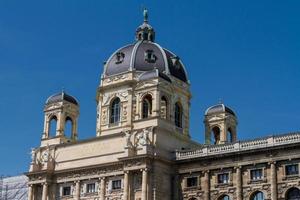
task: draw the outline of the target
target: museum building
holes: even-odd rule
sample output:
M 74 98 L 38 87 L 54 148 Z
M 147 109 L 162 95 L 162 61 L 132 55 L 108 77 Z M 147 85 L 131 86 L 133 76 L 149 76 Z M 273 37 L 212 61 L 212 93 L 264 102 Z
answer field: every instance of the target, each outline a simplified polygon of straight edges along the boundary
M 28 200 L 35 200 L 180 200 L 300 200 L 300 181 L 299 172 L 300 150 L 300 133 L 283 134 L 245 141 L 238 141 L 237 136 L 238 119 L 234 111 L 222 103 L 209 107 L 204 114 L 205 134 L 205 144 L 200 144 L 190 139 L 189 126 L 191 93 L 189 80 L 184 64 L 177 55 L 155 43 L 155 31 L 148 21 L 148 12 L 144 9 L 144 22 L 136 30 L 134 43 L 122 47 L 112 54 L 105 64 L 99 85 L 96 90 L 97 108 L 96 134 L 94 138 L 79 141 L 77 132 L 79 112 L 79 103 L 77 99 L 63 91 L 48 98 L 44 107 L 44 127 L 40 146 L 32 150 L 32 158 L 28 174 Z M 71 127 L 67 134 L 66 124 Z

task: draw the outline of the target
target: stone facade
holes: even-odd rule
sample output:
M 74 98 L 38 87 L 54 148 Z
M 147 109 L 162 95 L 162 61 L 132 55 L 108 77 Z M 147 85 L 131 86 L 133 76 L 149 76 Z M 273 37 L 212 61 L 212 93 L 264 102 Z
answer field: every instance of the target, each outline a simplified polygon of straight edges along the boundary
M 184 66 L 178 56 L 154 43 L 155 31 L 148 23 L 148 15 L 145 9 L 143 23 L 136 31 L 136 43 L 119 48 L 107 61 L 96 93 L 97 105 L 97 120 L 95 137 L 87 140 L 79 140 L 77 131 L 79 112 L 79 103 L 75 98 L 63 92 L 49 97 L 45 105 L 45 122 L 40 146 L 32 150 L 32 160 L 27 175 L 29 179 L 28 200 L 84 199 L 89 200 L 189 200 L 202 199 L 206 200 L 223 199 L 255 199 L 262 191 L 263 199 L 284 199 L 291 188 L 297 189 L 300 180 L 298 169 L 300 134 L 296 133 L 288 135 L 265 138 L 251 141 L 237 142 L 237 118 L 232 110 L 222 104 L 211 107 L 205 114 L 205 125 L 206 145 L 200 144 L 190 139 L 189 130 L 190 86 Z M 71 122 L 71 132 L 68 137 L 65 126 L 67 121 Z M 51 122 L 57 126 L 51 135 Z

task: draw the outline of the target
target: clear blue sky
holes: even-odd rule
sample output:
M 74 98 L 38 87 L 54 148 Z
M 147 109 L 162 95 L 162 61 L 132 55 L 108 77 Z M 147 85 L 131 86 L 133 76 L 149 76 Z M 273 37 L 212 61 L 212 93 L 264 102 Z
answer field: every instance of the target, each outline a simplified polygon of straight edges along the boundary
M 195 139 L 203 143 L 203 115 L 206 108 L 218 102 L 220 98 L 236 112 L 239 120 L 238 133 L 239 139 L 245 139 L 300 130 L 300 1 L 259 0 L 243 1 L 197 1 L 139 1 L 135 0 L 125 1 L 73 0 L 31 1 L 2 0 L 0 4 L 0 131 L 1 135 L 0 146 L 1 155 L 0 174 L 11 175 L 27 171 L 30 158 L 30 148 L 39 146 L 43 127 L 43 105 L 48 96 L 59 91 L 63 88 L 80 100 L 79 138 L 95 137 L 96 110 L 95 95 L 102 71 L 102 64 L 117 48 L 134 41 L 135 28 L 142 22 L 141 6 L 145 5 L 149 9 L 150 23 L 156 30 L 156 41 L 180 56 L 188 70 L 193 95 L 191 109 L 191 135 Z

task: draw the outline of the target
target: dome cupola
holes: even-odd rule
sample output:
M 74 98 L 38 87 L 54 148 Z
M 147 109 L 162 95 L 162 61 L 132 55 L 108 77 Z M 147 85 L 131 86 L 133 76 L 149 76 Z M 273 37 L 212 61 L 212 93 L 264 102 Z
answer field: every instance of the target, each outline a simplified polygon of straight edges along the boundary
M 235 115 L 234 111 L 230 108 L 226 106 L 222 103 L 220 103 L 216 105 L 210 107 L 206 110 L 205 115 L 213 115 L 223 113 L 228 113 L 234 116 L 235 116 Z
M 237 140 L 237 123 L 238 125 L 237 117 L 233 110 L 228 107 L 222 103 L 219 103 L 208 108 L 205 113 L 205 121 L 204 119 L 205 127 L 205 140 L 206 144 L 223 144 L 227 143 L 236 142 Z
M 46 104 L 49 104 L 59 102 L 65 101 L 71 103 L 76 104 L 74 105 L 79 105 L 79 104 L 75 97 L 72 96 L 65 93 L 65 91 L 62 91 L 62 92 L 55 94 L 51 96 L 46 100 Z
M 152 26 L 148 24 L 148 12 L 145 8 L 144 13 L 144 19 L 143 24 L 138 27 L 135 34 L 136 40 L 133 44 L 126 45 L 120 48 L 112 54 L 105 64 L 103 76 L 105 77 L 112 76 L 124 73 L 131 71 L 135 71 L 141 73 L 152 71 L 158 71 L 158 76 L 166 78 L 172 80 L 172 76 L 186 83 L 189 83 L 186 71 L 184 66 L 180 58 L 169 50 L 162 47 L 158 44 L 154 42 L 155 36 L 155 32 Z
M 149 23 L 148 25 L 148 13 L 147 9 L 144 9 L 143 13 L 144 17 L 144 21 L 143 24 L 138 27 L 136 31 L 136 40 L 139 41 L 145 40 L 148 41 L 154 42 L 155 36 L 155 32 L 153 28 Z

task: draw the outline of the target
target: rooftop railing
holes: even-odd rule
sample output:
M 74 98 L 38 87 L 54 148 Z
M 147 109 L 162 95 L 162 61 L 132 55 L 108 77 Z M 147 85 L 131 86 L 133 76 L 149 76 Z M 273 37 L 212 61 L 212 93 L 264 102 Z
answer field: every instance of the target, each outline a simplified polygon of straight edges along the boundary
M 218 145 L 213 145 L 205 146 L 201 148 L 192 150 L 176 151 L 176 160 L 182 160 L 186 159 L 202 157 L 229 153 L 238 152 L 257 149 L 261 149 L 269 147 L 279 146 L 289 144 L 293 144 L 300 143 L 300 132 L 294 132 L 296 133 L 291 133 L 283 135 L 272 136 L 264 138 L 257 139 L 245 141 L 241 141 L 233 143 Z

